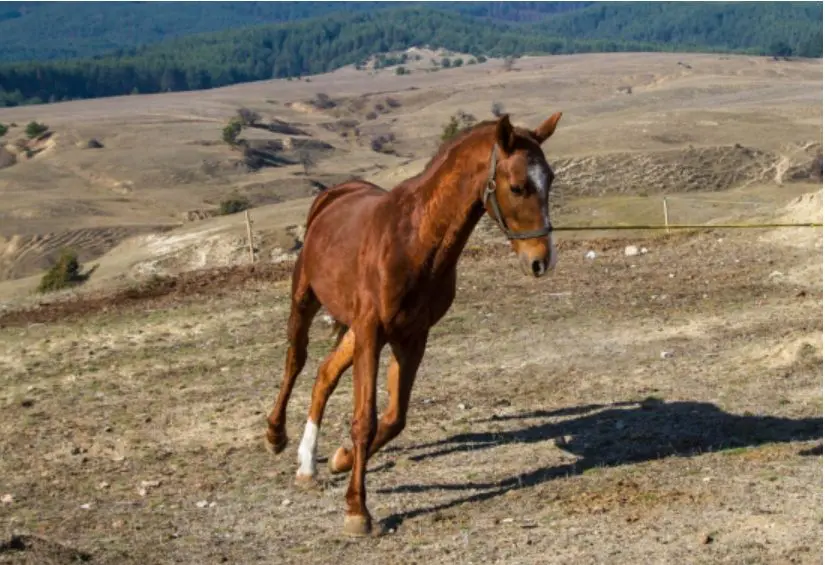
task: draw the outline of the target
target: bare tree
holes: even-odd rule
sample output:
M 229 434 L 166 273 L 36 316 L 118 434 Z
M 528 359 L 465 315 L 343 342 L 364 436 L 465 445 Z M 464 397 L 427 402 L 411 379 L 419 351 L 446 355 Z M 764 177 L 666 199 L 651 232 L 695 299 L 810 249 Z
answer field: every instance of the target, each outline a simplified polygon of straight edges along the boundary
M 261 117 L 258 113 L 254 111 L 244 107 L 238 110 L 238 116 L 240 119 L 242 125 L 247 126 L 253 125 L 260 121 Z
M 307 174 L 308 176 L 310 168 L 314 167 L 316 163 L 311 153 L 307 150 L 301 150 L 298 155 L 299 161 L 303 167 L 306 176 Z

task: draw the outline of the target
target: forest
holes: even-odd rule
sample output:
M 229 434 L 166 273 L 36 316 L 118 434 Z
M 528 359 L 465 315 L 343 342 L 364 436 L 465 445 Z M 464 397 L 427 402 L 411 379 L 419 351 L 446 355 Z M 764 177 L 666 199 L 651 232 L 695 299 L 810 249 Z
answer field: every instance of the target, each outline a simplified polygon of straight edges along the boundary
M 0 107 L 119 95 L 205 89 L 250 81 L 296 77 L 325 72 L 350 64 L 361 65 L 369 56 L 419 46 L 440 47 L 481 57 L 628 51 L 724 52 L 787 57 L 822 57 L 822 3 L 805 2 L 722 2 L 600 3 L 596 2 L 430 3 L 323 2 L 309 3 L 151 3 L 156 18 L 144 12 L 146 3 L 76 3 L 80 11 L 96 6 L 100 16 L 49 23 L 53 40 L 43 42 L 54 51 L 37 52 L 37 42 L 16 40 L 0 33 L 0 45 L 12 44 L 10 53 L 29 48 L 29 60 L 0 63 Z M 16 23 L 20 32 L 39 9 L 53 12 L 70 3 L 4 2 L 0 11 L 0 31 Z M 128 25 L 114 21 L 110 16 L 120 10 L 134 20 Z M 138 42 L 144 29 L 155 29 L 147 41 Z M 249 25 L 252 21 L 273 21 L 277 23 Z M 213 32 L 220 25 L 237 26 Z M 72 45 L 68 52 L 60 45 Z

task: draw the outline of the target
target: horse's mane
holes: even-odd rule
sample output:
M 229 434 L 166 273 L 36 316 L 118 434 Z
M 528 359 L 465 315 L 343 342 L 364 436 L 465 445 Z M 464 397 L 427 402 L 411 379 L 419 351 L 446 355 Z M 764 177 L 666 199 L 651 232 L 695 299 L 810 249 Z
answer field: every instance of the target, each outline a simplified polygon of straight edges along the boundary
M 487 120 L 478 123 L 470 127 L 463 130 L 451 139 L 444 141 L 419 173 L 406 179 L 397 185 L 396 188 L 413 184 L 418 182 L 425 176 L 433 171 L 433 167 L 436 162 L 446 157 L 452 151 L 467 139 L 483 128 L 496 124 L 497 120 Z

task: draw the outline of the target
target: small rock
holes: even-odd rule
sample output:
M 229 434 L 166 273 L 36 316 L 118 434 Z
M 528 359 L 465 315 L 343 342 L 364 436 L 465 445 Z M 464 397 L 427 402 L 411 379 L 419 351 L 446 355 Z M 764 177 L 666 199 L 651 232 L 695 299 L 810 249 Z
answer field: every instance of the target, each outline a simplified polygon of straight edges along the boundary
M 512 518 L 505 518 L 500 521 L 502 523 L 510 523 L 514 522 L 514 519 Z
M 144 497 L 146 496 L 148 492 L 146 488 L 141 487 L 141 488 L 138 489 L 138 492 L 139 496 Z
M 13 495 L 8 493 L 0 497 L 0 502 L 2 502 L 2 504 L 9 504 L 13 503 L 14 499 Z
M 99 483 L 97 487 L 98 489 L 103 490 L 109 488 L 110 484 L 108 482 L 104 481 L 103 481 Z
M 80 504 L 80 508 L 85 510 L 89 510 L 91 507 L 91 503 L 86 503 L 81 505 Z
M 216 506 L 216 502 L 215 501 L 211 501 L 209 504 L 210 509 L 211 508 Z
M 711 543 L 715 540 L 711 534 L 704 534 L 699 538 L 701 539 L 701 543 L 706 545 Z
M 459 403 L 457 406 L 459 410 L 466 410 L 467 408 L 467 406 L 463 403 Z
M 281 505 L 285 507 L 291 505 L 292 501 L 288 499 L 284 499 L 281 504 Z
M 674 278 L 675 276 L 675 274 L 671 273 L 667 276 L 669 276 L 669 278 Z
M 205 508 L 207 507 L 209 503 L 205 500 L 201 500 L 196 503 L 196 506 L 199 508 Z
M 591 260 L 596 258 L 596 254 L 595 251 L 591 250 L 585 254 L 585 256 L 586 258 Z
M 624 255 L 627 256 L 635 256 L 640 254 L 639 248 L 637 246 L 633 245 L 629 245 L 625 247 L 624 251 Z
M 640 253 L 643 254 L 643 255 L 648 253 L 649 251 L 646 247 L 642 247 L 640 250 Z
M 660 358 L 663 359 L 672 358 L 673 356 L 673 352 L 667 351 L 662 351 L 660 354 Z
M 781 272 L 777 271 L 774 271 L 770 273 L 769 278 L 777 278 L 782 277 L 785 275 Z
M 141 487 L 148 488 L 152 488 L 160 486 L 161 482 L 158 480 L 143 480 L 145 481 L 141 481 Z

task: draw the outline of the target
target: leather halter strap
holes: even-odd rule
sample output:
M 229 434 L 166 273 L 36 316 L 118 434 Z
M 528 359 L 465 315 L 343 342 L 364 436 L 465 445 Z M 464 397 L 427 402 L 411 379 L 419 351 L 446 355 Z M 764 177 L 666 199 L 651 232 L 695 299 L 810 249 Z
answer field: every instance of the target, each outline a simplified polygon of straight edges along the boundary
M 496 197 L 496 186 L 495 177 L 497 165 L 496 151 L 498 147 L 495 143 L 491 153 L 489 176 L 485 188 L 482 202 L 486 206 L 488 199 L 490 202 L 493 214 L 498 225 L 508 239 L 513 240 L 520 240 L 544 237 L 548 236 L 552 231 L 552 225 L 547 225 L 542 228 L 535 230 L 520 232 L 513 232 L 507 226 Z

